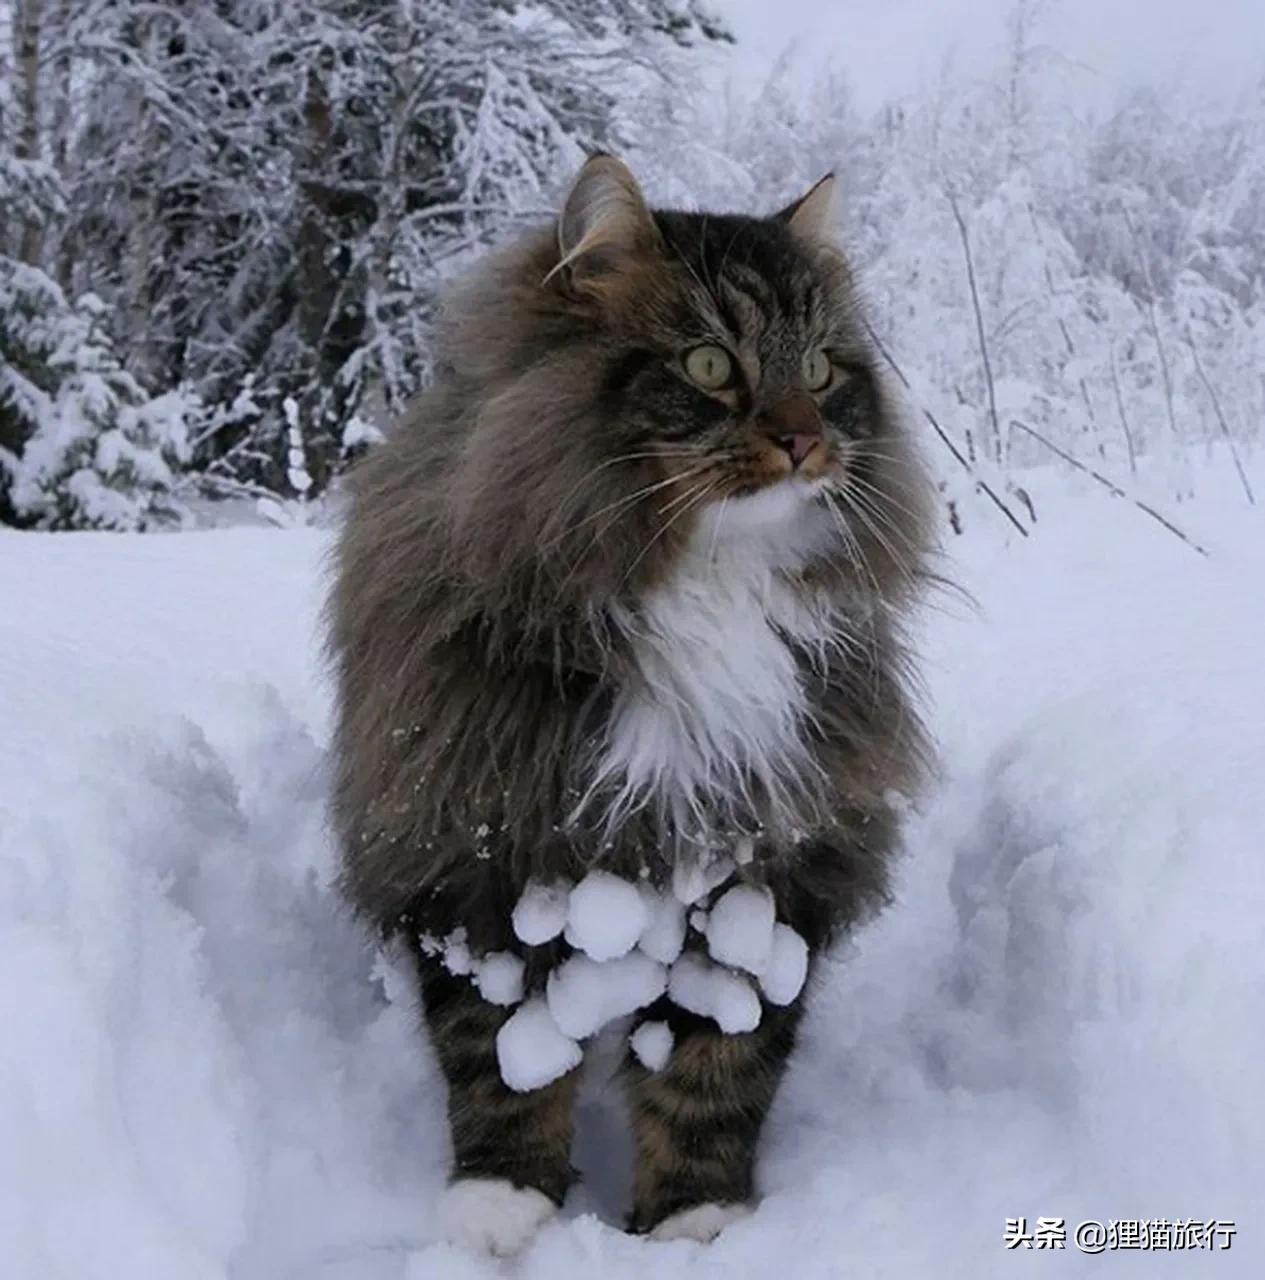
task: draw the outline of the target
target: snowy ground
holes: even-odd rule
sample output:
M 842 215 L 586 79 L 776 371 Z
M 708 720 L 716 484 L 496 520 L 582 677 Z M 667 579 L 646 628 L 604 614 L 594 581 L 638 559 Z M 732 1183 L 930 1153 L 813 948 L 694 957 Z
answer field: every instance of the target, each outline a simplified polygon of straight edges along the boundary
M 290 1280 L 473 1280 L 477 1278 L 818 1277 L 1260 1276 L 1264 1262 L 1265 896 L 1260 804 L 1265 771 L 1265 522 L 1219 472 L 1195 476 L 1199 498 L 1171 508 L 1214 552 L 1206 562 L 1134 510 L 1050 473 L 1032 482 L 1042 524 L 1029 542 L 1007 546 L 985 507 L 951 549 L 977 609 L 946 597 L 928 620 L 925 649 L 946 776 L 913 823 L 899 906 L 857 939 L 822 982 L 802 1047 L 767 1134 L 761 1209 L 709 1247 L 626 1238 L 596 1216 L 588 1194 L 515 1265 L 473 1261 L 434 1241 L 433 1207 L 446 1156 L 439 1081 L 405 993 L 342 917 L 326 886 L 333 859 L 321 812 L 328 709 L 315 639 L 324 533 L 242 530 L 150 537 L 0 535 L 0 1272 L 6 1280 Z M 1004 1219 L 1235 1219 L 1239 1231 L 1229 1253 L 1012 1254 L 1002 1249 Z

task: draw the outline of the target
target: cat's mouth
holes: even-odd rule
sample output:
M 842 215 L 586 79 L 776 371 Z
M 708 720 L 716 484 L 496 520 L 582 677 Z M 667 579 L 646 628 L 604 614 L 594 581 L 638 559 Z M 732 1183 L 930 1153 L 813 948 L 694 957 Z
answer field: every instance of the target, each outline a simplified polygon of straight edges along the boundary
M 821 479 L 831 467 L 833 451 L 822 433 L 812 435 L 800 434 L 784 437 L 757 439 L 755 443 L 755 455 L 749 468 L 758 487 L 786 480 L 792 481 L 809 482 Z
M 788 492 L 797 491 L 807 496 L 820 490 L 821 485 L 843 477 L 843 464 L 836 448 L 823 434 L 778 439 L 753 430 L 743 438 L 725 448 L 718 450 L 705 465 L 670 465 L 669 473 L 676 481 L 669 492 L 669 501 L 688 501 L 684 494 L 693 494 L 699 504 L 754 496 L 768 490 L 785 486 Z

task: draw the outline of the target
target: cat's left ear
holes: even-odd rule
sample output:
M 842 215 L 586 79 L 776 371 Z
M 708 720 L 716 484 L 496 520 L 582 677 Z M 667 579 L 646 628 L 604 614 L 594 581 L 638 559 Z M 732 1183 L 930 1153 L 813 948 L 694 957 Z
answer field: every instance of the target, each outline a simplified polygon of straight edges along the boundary
M 836 197 L 837 185 L 835 176 L 832 171 L 818 181 L 808 192 L 775 215 L 777 220 L 783 222 L 796 237 L 809 244 L 834 248 L 838 248 Z
M 636 179 L 624 163 L 609 154 L 596 154 L 584 164 L 573 185 L 558 219 L 557 232 L 559 261 L 550 274 L 566 269 L 573 276 L 597 274 L 624 255 L 651 250 L 659 244 L 660 238 L 655 222 Z

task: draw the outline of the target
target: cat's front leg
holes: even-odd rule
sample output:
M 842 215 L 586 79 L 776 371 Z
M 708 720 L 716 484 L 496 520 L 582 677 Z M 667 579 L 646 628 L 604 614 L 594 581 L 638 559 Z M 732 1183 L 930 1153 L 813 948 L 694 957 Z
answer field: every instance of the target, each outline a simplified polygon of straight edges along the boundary
M 753 1032 L 724 1034 L 713 1021 L 680 1009 L 665 998 L 645 1012 L 646 1019 L 666 1021 L 673 1034 L 673 1050 L 661 1070 L 652 1072 L 633 1059 L 627 1069 L 637 1161 L 631 1229 L 662 1239 L 711 1239 L 730 1222 L 747 1213 L 754 1194 L 754 1163 L 760 1132 L 794 1043 L 803 997 L 788 1007 L 765 1005 L 760 1025 Z
M 662 1238 L 711 1239 L 732 1220 L 748 1211 L 754 1195 L 754 1161 L 763 1124 L 793 1049 L 809 989 L 806 983 L 792 1002 L 783 1006 L 762 998 L 760 1024 L 750 1033 L 726 1033 L 711 1019 L 680 1008 L 666 996 L 643 1014 L 643 1021 L 666 1021 L 673 1034 L 672 1049 L 661 1069 L 653 1073 L 632 1056 L 627 1071 L 638 1163 L 630 1228 Z M 884 899 L 890 833 L 879 819 L 858 825 L 867 832 L 868 844 L 854 838 L 818 838 L 799 844 L 793 857 L 767 861 L 760 874 L 776 905 L 776 919 L 792 928 L 807 947 L 810 968 L 839 932 L 863 917 Z
M 522 1093 L 511 1089 L 503 1082 L 496 1054 L 496 1035 L 513 1010 L 485 1001 L 467 979 L 451 975 L 436 958 L 419 954 L 418 963 L 425 1013 L 435 1051 L 448 1084 L 448 1115 L 453 1147 L 452 1177 L 439 1207 L 440 1224 L 447 1238 L 474 1251 L 503 1256 L 519 1253 L 560 1205 L 575 1175 L 569 1157 L 573 1131 L 572 1113 L 578 1073 L 577 1069 L 541 1088 Z

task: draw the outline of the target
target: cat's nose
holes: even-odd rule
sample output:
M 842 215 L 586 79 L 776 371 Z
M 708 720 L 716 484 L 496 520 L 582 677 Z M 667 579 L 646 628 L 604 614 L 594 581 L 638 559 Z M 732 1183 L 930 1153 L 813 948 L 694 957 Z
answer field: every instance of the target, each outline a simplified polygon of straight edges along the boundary
M 788 453 L 791 458 L 793 465 L 797 469 L 821 438 L 820 433 L 812 435 L 804 434 L 795 434 L 790 436 L 777 438 L 776 443 Z
M 808 395 L 799 393 L 771 406 L 761 414 L 761 424 L 772 440 L 788 454 L 795 469 L 799 467 L 823 437 L 823 423 L 815 401 Z

